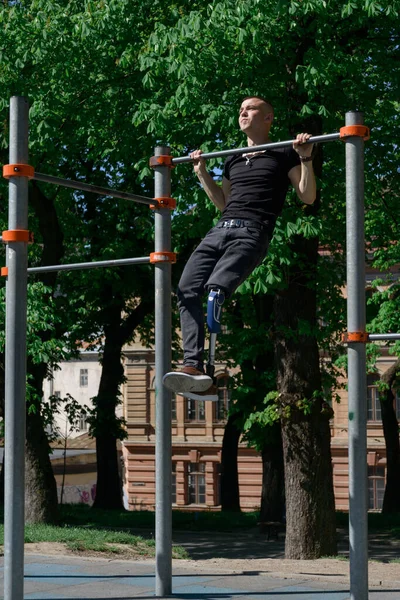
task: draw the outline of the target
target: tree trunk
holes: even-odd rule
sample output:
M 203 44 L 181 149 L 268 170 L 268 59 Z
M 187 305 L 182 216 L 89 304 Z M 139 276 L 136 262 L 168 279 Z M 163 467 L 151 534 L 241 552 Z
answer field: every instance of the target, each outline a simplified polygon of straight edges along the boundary
M 4 472 L 5 458 L 5 454 L 4 445 L 3 447 L 3 455 L 1 463 L 0 482 L 0 506 L 4 506 L 4 501 L 5 485 Z
M 284 485 L 284 466 L 281 427 L 280 423 L 265 426 L 263 445 L 261 453 L 263 469 L 260 514 L 260 522 L 275 521 L 281 521 L 285 518 Z M 266 380 L 258 376 L 275 368 L 274 363 L 274 346 L 268 339 L 263 349 L 263 353 L 258 355 L 255 360 L 255 369 L 254 376 L 259 378 L 253 383 L 264 399 L 269 392 L 276 390 L 276 372 Z M 253 297 L 253 304 L 255 308 L 258 326 L 267 327 L 271 332 L 273 325 L 274 298 L 273 294 L 259 294 Z
M 394 404 L 395 398 L 392 389 L 393 384 L 396 382 L 400 368 L 400 359 L 382 375 L 382 379 L 389 386 L 385 393 L 380 395 L 380 400 L 382 420 L 386 447 L 386 459 L 387 463 L 386 478 L 386 485 L 382 509 L 382 513 L 400 513 L 400 454 L 399 427 Z
M 29 523 L 55 523 L 57 520 L 57 489 L 50 459 L 50 449 L 46 434 L 43 428 L 42 420 L 40 414 L 36 413 L 31 413 L 27 415 L 27 425 L 25 451 L 25 520 Z
M 240 512 L 240 502 L 237 461 L 238 453 L 238 445 L 241 433 L 241 430 L 237 428 L 236 424 L 242 416 L 241 413 L 235 413 L 229 417 L 225 427 L 222 447 L 221 462 L 221 511 Z
M 94 401 L 96 409 L 96 423 L 95 428 L 97 463 L 97 481 L 94 507 L 105 509 L 123 509 L 121 483 L 119 473 L 117 449 L 117 441 L 121 436 L 116 421 L 115 414 L 120 395 L 119 388 L 123 380 L 123 368 L 121 362 L 121 346 L 118 341 L 118 329 L 115 335 L 108 331 L 105 340 L 102 362 L 102 371 L 98 394 Z
M 40 404 L 43 394 L 43 383 L 46 373 L 46 364 L 34 365 L 29 361 L 28 371 L 32 376 L 37 400 L 32 399 L 30 409 L 27 413 L 27 417 L 25 449 L 25 517 L 27 522 L 38 523 L 53 523 L 57 521 L 58 513 L 57 487 L 51 464 L 50 455 L 51 451 L 40 412 Z M 53 200 L 46 197 L 36 182 L 32 182 L 29 191 L 29 204 L 35 210 L 43 240 L 42 249 L 41 265 L 59 264 L 64 252 L 63 243 L 63 235 L 60 228 Z M 46 285 L 54 289 L 56 284 L 57 273 L 42 273 L 38 278 Z M 48 340 L 55 332 L 46 331 L 41 334 L 42 340 Z
M 260 514 L 260 522 L 277 521 L 283 521 L 285 517 L 284 486 L 284 472 L 283 453 L 280 423 L 269 427 L 273 430 L 273 435 L 268 436 L 269 440 L 262 450 L 262 463 L 263 467 L 262 488 Z
M 329 421 L 333 411 L 322 401 L 318 346 L 313 330 L 316 326 L 316 293 L 314 284 L 318 250 L 318 240 L 314 238 L 310 240 L 298 237 L 295 244 L 295 253 L 304 259 L 298 268 L 293 267 L 290 276 L 288 289 L 275 298 L 275 353 L 277 365 L 277 388 L 280 394 L 279 401 L 282 413 L 282 434 L 284 457 L 286 504 L 286 540 L 285 557 L 291 559 L 313 559 L 326 555 L 336 554 L 335 510 L 330 445 L 330 432 Z
M 101 362 L 102 370 L 98 394 L 94 399 L 95 413 L 92 425 L 91 431 L 96 440 L 97 466 L 97 481 L 94 507 L 106 509 L 123 509 L 122 493 L 117 448 L 117 441 L 124 438 L 124 431 L 120 422 L 116 417 L 116 408 L 120 401 L 120 387 L 124 380 L 124 370 L 121 362 L 122 348 L 131 338 L 136 328 L 153 308 L 153 297 L 143 298 L 140 304 L 123 320 L 121 316 L 126 307 L 123 299 L 114 298 L 114 303 L 109 301 L 112 296 L 112 289 L 103 288 L 104 298 L 108 300 L 109 305 L 104 309 L 107 314 L 108 325 L 105 329 L 105 337 Z

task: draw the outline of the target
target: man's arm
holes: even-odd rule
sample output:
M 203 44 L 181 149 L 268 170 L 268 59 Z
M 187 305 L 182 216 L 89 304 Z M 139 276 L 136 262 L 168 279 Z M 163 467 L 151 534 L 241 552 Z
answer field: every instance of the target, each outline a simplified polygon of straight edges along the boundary
M 311 159 L 310 161 L 302 162 L 300 166 L 295 166 L 289 171 L 288 176 L 300 200 L 306 204 L 313 204 L 316 197 L 316 183 Z M 311 157 L 313 144 L 302 145 L 312 136 L 309 134 L 303 133 L 298 135 L 296 141 L 293 145 L 294 148 L 300 157 L 306 158 Z
M 222 187 L 217 184 L 211 175 L 207 171 L 204 159 L 201 159 L 202 150 L 196 150 L 189 155 L 194 159 L 194 170 L 207 195 L 217 208 L 222 211 L 225 208 L 226 202 L 230 192 L 230 181 L 223 176 Z

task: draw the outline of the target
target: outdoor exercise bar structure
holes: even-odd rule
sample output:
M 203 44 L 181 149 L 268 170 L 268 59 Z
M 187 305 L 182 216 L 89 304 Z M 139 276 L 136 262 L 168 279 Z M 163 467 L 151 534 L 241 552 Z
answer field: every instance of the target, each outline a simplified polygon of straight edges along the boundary
M 24 562 L 24 509 L 25 475 L 24 459 L 26 420 L 25 394 L 26 390 L 26 342 L 27 278 L 28 274 L 44 272 L 151 263 L 155 266 L 155 318 L 156 418 L 159 423 L 156 436 L 157 472 L 158 479 L 156 518 L 158 526 L 157 538 L 157 586 L 159 590 L 171 589 L 172 566 L 171 521 L 171 402 L 170 393 L 162 384 L 162 375 L 171 368 L 171 263 L 175 262 L 175 255 L 171 251 L 171 210 L 176 204 L 170 196 L 170 166 L 156 162 L 153 166 L 155 174 L 155 199 L 35 173 L 28 160 L 28 100 L 22 97 L 12 97 L 10 101 L 10 124 L 9 165 L 4 165 L 3 174 L 9 181 L 9 203 L 8 230 L 2 233 L 2 242 L 7 244 L 6 255 L 6 266 L 0 271 L 6 278 L 5 417 L 5 469 L 4 600 L 23 600 Z M 27 246 L 31 239 L 28 229 L 28 184 L 29 178 L 53 184 L 146 204 L 155 210 L 155 251 L 149 257 L 131 258 L 77 264 L 46 266 L 27 269 Z M 155 156 L 170 152 L 165 148 L 155 148 Z
M 47 266 L 27 268 L 28 274 L 33 274 L 47 272 L 63 271 L 87 269 L 99 267 L 104 267 L 123 266 L 137 264 L 146 264 L 150 263 L 150 257 L 142 257 L 138 258 L 133 258 L 110 260 L 103 261 L 87 262 Z
M 245 147 L 228 150 L 223 150 L 214 152 L 204 153 L 201 155 L 203 159 L 215 158 L 252 152 L 261 151 L 268 149 L 287 147 L 292 147 L 294 140 L 286 140 L 288 141 L 275 142 L 258 145 L 250 147 Z M 314 143 L 334 141 L 340 139 L 341 135 L 340 132 L 336 133 L 311 137 L 308 141 L 308 143 Z M 172 163 L 174 165 L 193 161 L 190 156 L 172 158 Z
M 27 273 L 146 263 L 154 264 L 155 270 L 156 467 L 156 597 L 172 595 L 171 422 L 171 394 L 162 384 L 162 377 L 171 367 L 171 263 L 175 262 L 175 256 L 171 251 L 171 210 L 175 205 L 171 192 L 171 168 L 176 164 L 191 162 L 191 157 L 172 158 L 169 147 L 157 147 L 150 162 L 155 174 L 155 198 L 152 199 L 35 173 L 28 163 L 28 101 L 22 97 L 12 97 L 10 104 L 10 164 L 4 167 L 3 173 L 9 180 L 9 231 L 3 232 L 2 241 L 7 244 L 6 265 L 1 274 L 7 275 L 6 289 L 5 416 L 5 567 L 4 600 L 23 600 L 24 534 L 24 473 Z M 365 345 L 369 340 L 400 339 L 400 334 L 367 334 L 365 312 L 364 211 L 364 141 L 369 135 L 360 112 L 348 112 L 346 116 L 346 126 L 338 133 L 312 137 L 308 143 L 328 142 L 340 139 L 346 141 L 346 170 L 348 333 L 343 337 L 348 346 L 349 408 L 350 583 L 351 600 L 368 600 L 367 510 L 366 403 L 366 360 Z M 155 252 L 148 257 L 31 268 L 27 268 L 27 245 L 30 240 L 28 228 L 28 180 L 34 178 L 39 181 L 149 204 L 155 211 Z M 213 158 L 293 145 L 291 140 L 251 147 L 204 153 L 203 158 Z
M 82 182 L 59 178 L 54 176 L 46 175 L 41 173 L 35 172 L 33 178 L 38 181 L 74 189 L 112 197 L 126 200 L 130 200 L 135 202 L 149 205 L 158 204 L 158 202 L 151 198 L 129 193 L 84 183 Z

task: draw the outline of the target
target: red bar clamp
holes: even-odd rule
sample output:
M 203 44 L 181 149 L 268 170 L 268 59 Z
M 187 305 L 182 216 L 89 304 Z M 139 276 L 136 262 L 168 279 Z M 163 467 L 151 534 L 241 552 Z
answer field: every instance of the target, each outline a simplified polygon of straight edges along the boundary
M 160 155 L 158 156 L 154 156 L 149 159 L 149 166 L 152 168 L 159 166 L 166 166 L 170 168 L 175 168 L 175 167 L 172 162 L 173 157 L 170 155 Z
M 153 199 L 158 202 L 158 205 L 152 204 L 150 206 L 151 209 L 153 209 L 168 208 L 172 210 L 176 208 L 176 201 L 174 198 L 166 197 L 158 197 Z
M 26 177 L 29 179 L 33 179 L 35 174 L 34 167 L 26 164 L 8 164 L 3 166 L 3 177 L 8 179 L 8 178 L 17 176 L 22 177 Z
M 349 137 L 363 137 L 364 141 L 370 140 L 370 130 L 367 126 L 361 125 L 351 125 L 340 128 L 340 138 L 343 142 Z
M 361 332 L 349 332 L 342 334 L 342 342 L 345 343 L 368 343 L 369 341 L 369 335 L 367 332 L 363 332 L 359 331 Z
M 33 237 L 33 233 L 27 230 L 18 229 L 14 230 L 7 230 L 2 232 L 2 243 L 14 242 L 18 242 L 33 243 L 34 239 Z
M 156 263 L 160 262 L 167 263 L 176 263 L 176 253 L 172 252 L 165 251 L 163 252 L 154 252 L 150 254 L 150 263 Z

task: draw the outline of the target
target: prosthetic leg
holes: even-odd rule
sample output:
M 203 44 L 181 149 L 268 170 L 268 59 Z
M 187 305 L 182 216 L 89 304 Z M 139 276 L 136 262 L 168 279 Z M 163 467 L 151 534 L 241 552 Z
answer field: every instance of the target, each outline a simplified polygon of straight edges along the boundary
M 184 392 L 183 395 L 187 398 L 195 400 L 201 400 L 218 401 L 218 395 L 214 377 L 215 367 L 215 351 L 217 334 L 221 331 L 221 324 L 220 322 L 223 303 L 225 299 L 225 295 L 223 291 L 219 289 L 211 289 L 208 294 L 207 311 L 207 324 L 210 334 L 209 353 L 205 371 L 207 376 L 211 378 L 213 383 L 205 392 L 193 392 L 195 391 Z
M 208 361 L 206 365 L 206 374 L 214 379 L 215 365 L 215 351 L 217 334 L 221 332 L 221 318 L 222 306 L 225 300 L 225 293 L 220 289 L 211 289 L 208 294 L 207 313 L 207 324 L 210 335 L 209 352 Z
M 193 367 L 186 366 L 180 371 L 174 371 L 166 373 L 163 378 L 164 385 L 173 392 L 181 394 L 188 399 L 218 401 L 218 396 L 214 378 L 215 364 L 215 351 L 217 334 L 221 331 L 221 326 L 220 321 L 222 306 L 225 299 L 225 293 L 220 289 L 211 289 L 208 294 L 207 315 L 207 324 L 210 335 L 209 354 L 205 373 L 199 371 Z

